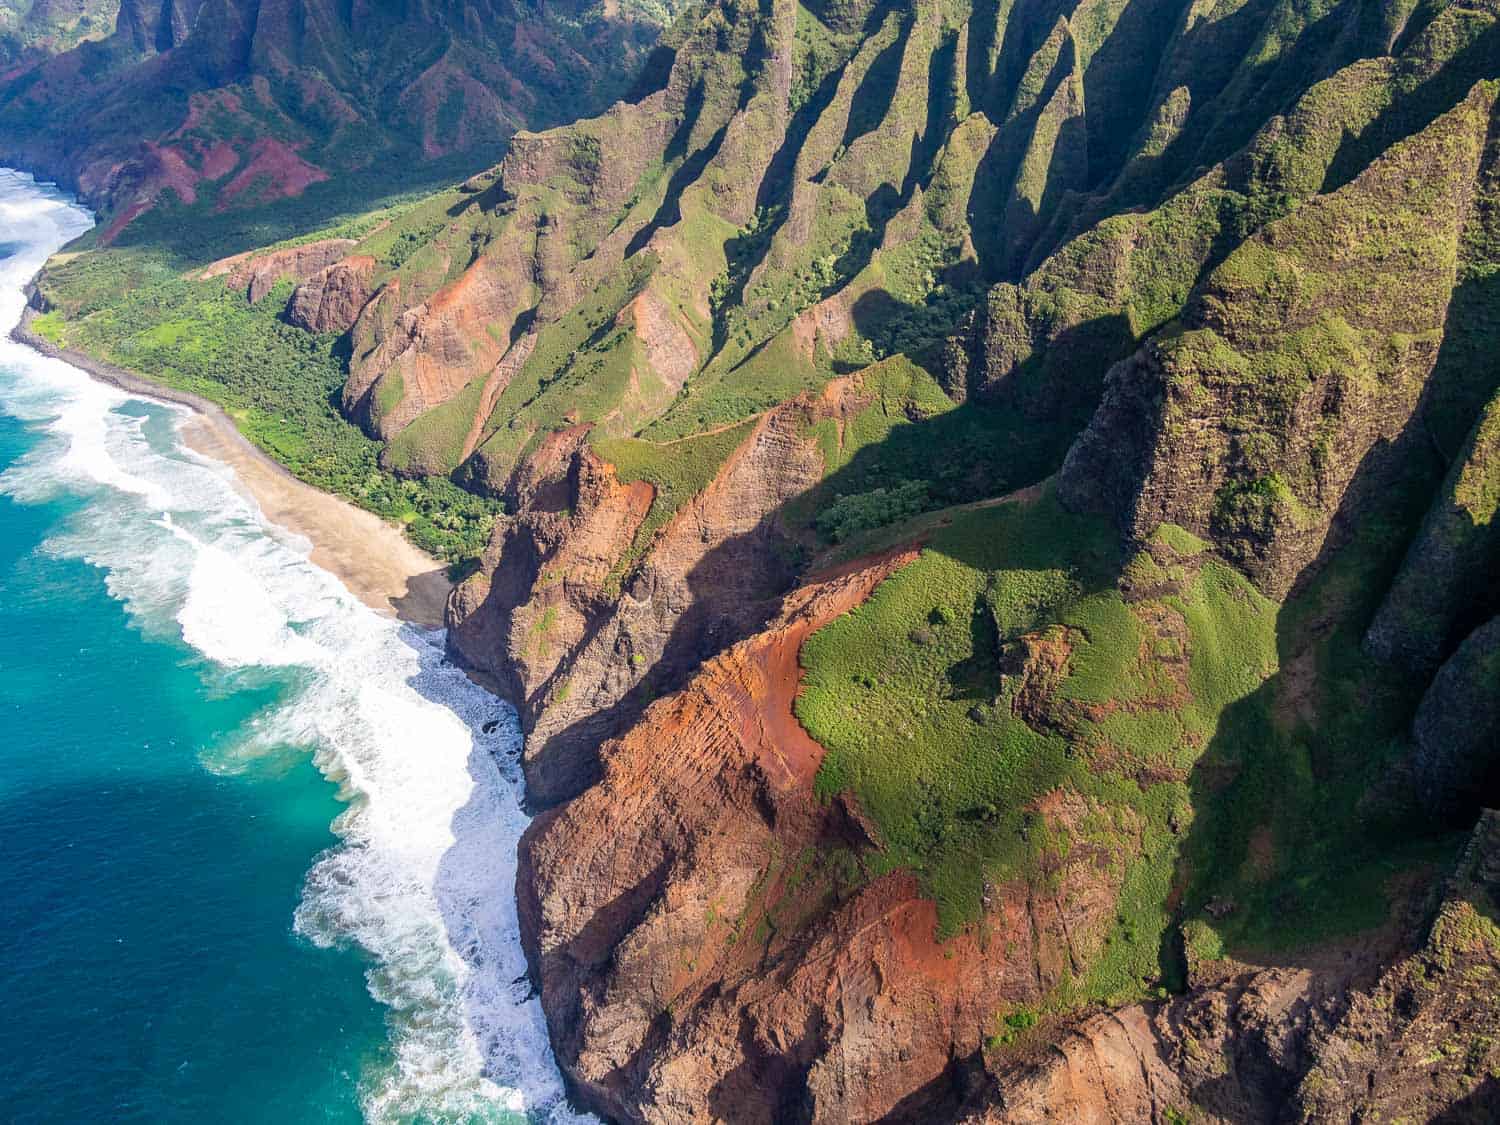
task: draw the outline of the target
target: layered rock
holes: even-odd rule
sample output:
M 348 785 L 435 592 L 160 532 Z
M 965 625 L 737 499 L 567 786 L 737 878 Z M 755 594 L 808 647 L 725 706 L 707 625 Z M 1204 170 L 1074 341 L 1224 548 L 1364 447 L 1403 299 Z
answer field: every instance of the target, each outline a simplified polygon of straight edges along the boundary
M 1451 652 L 1466 629 L 1488 613 L 1500 610 L 1500 591 L 1495 588 L 1494 575 L 1500 572 L 1500 439 L 1500 399 L 1493 399 L 1473 430 L 1439 493 L 1366 635 L 1366 649 L 1382 660 L 1397 662 L 1418 673 L 1430 673 Z
M 804 433 L 807 415 L 837 409 L 835 399 L 789 405 L 760 419 L 706 488 L 676 512 L 635 561 L 625 557 L 656 496 L 649 482 L 620 486 L 611 467 L 590 450 L 586 427 L 553 434 L 522 466 L 511 498 L 520 515 L 499 525 L 479 572 L 456 590 L 450 607 L 451 644 L 471 664 L 494 675 L 522 713 L 529 800 L 546 805 L 575 795 L 598 777 L 597 746 L 629 724 L 655 693 L 675 688 L 701 661 L 770 618 L 790 578 L 786 534 L 777 526 L 777 509 L 816 482 L 823 468 L 814 444 Z
M 198 275 L 204 280 L 222 277 L 229 288 L 243 292 L 252 305 L 264 298 L 278 282 L 285 280 L 303 282 L 342 261 L 357 243 L 351 239 L 325 239 L 263 253 L 249 252 L 213 262 Z
M 1122 858 L 1077 845 L 1054 856 L 1046 887 L 996 886 L 982 924 L 944 942 L 934 906 L 907 873 L 870 877 L 859 855 L 877 842 L 856 804 L 818 799 L 812 787 L 823 750 L 802 731 L 791 711 L 799 679 L 797 653 L 809 633 L 853 607 L 914 554 L 907 550 L 853 564 L 799 586 L 764 630 L 708 661 L 681 692 L 653 704 L 625 735 L 603 746 L 603 779 L 572 802 L 535 820 L 523 842 L 520 887 L 524 939 L 538 973 L 558 1055 L 584 1104 L 617 1120 L 871 1121 L 889 1114 L 953 1108 L 957 1060 L 974 1055 L 997 1011 L 1037 1001 L 1101 947 L 1124 870 Z M 1077 795 L 1059 790 L 1040 800 L 1035 815 L 1061 839 L 1098 811 Z

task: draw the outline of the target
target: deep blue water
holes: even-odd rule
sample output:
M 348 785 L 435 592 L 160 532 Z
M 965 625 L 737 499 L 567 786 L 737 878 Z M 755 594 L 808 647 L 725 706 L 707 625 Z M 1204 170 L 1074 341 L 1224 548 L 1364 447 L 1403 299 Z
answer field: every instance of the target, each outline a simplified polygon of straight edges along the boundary
M 5 1013 L 0 1029 L 0 1118 L 68 1121 L 139 1120 L 358 1121 L 356 1089 L 362 1065 L 384 1047 L 383 1011 L 367 991 L 359 952 L 318 948 L 291 930 L 304 876 L 319 852 L 337 843 L 328 827 L 341 806 L 309 758 L 225 777 L 205 770 L 202 759 L 285 692 L 275 685 L 216 693 L 183 645 L 143 637 L 93 565 L 49 554 L 44 545 L 82 506 L 73 497 L 27 506 L 0 495 L 0 830 L 7 855 L 0 877 L 7 921 L 0 929 L 0 987 Z M 0 417 L 0 470 L 11 467 L 39 439 L 16 419 Z
M 307 545 L 266 524 L 226 471 L 183 447 L 177 409 L 128 397 L 7 342 L 0 344 L 0 843 L 0 1122 L 296 1122 L 570 1120 L 537 1007 L 523 980 L 513 897 L 516 842 L 522 830 L 514 714 L 470 683 L 444 659 L 441 634 L 398 625 L 357 603 L 332 577 L 307 562 Z M 88 226 L 88 217 L 27 177 L 0 171 L 0 327 L 20 313 L 19 287 L 53 249 Z

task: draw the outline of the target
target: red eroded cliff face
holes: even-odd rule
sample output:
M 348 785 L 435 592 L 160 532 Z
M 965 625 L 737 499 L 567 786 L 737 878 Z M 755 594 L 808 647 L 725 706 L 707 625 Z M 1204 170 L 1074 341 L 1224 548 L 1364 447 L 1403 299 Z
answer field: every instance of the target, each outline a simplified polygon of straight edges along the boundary
M 782 505 L 817 481 L 822 465 L 801 421 L 820 406 L 801 401 L 761 417 L 705 490 L 683 505 L 647 543 L 638 561 L 627 558 L 656 492 L 646 480 L 623 485 L 589 444 L 587 426 L 550 435 L 515 473 L 507 499 L 519 515 L 499 526 L 479 572 L 457 588 L 450 604 L 450 643 L 469 664 L 493 676 L 520 712 L 527 739 L 525 760 L 530 800 L 550 805 L 580 793 L 599 776 L 597 746 L 637 716 L 654 695 L 678 687 L 701 661 L 773 617 L 791 576 L 787 539 L 775 516 Z
M 651 704 L 627 732 L 602 747 L 603 777 L 578 798 L 537 818 L 523 841 L 519 887 L 525 940 L 537 971 L 556 1049 L 583 1102 L 618 1120 L 867 1121 L 905 1112 L 956 1111 L 964 1062 L 976 1056 L 998 1010 L 1035 1002 L 1099 952 L 1124 872 L 1124 858 L 1081 846 L 1051 858 L 1056 878 L 1046 886 L 994 886 L 979 924 L 943 941 L 935 908 L 908 873 L 873 876 L 867 867 L 876 839 L 852 801 L 820 799 L 813 783 L 824 753 L 793 717 L 801 645 L 814 630 L 853 608 L 917 552 L 904 548 L 818 576 L 790 593 L 767 627 L 707 662 L 682 691 Z M 1084 797 L 1060 791 L 1045 795 L 1034 810 L 1059 836 L 1093 811 Z

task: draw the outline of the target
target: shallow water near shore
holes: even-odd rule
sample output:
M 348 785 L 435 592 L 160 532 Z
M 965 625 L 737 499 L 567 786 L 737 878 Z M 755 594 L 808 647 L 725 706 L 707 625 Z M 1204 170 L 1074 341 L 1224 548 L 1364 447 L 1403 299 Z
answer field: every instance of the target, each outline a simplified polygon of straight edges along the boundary
M 185 448 L 181 411 L 111 389 L 6 340 L 0 347 L 0 706 L 7 736 L 0 744 L 0 886 L 8 921 L 0 930 L 0 1117 L 8 1121 L 571 1121 L 517 938 L 514 890 L 516 841 L 524 828 L 515 715 L 445 660 L 442 633 L 399 624 L 368 609 L 307 558 L 309 544 L 267 525 L 222 467 Z M 0 170 L 0 323 L 7 331 L 22 309 L 21 287 L 51 251 L 88 227 L 87 215 L 27 176 Z

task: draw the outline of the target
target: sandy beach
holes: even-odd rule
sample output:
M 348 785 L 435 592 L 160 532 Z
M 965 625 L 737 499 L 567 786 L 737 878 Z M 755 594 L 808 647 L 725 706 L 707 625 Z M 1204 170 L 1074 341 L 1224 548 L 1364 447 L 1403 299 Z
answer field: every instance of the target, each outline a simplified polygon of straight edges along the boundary
M 42 353 L 61 359 L 104 382 L 131 393 L 188 407 L 195 413 L 183 423 L 184 441 L 195 452 L 231 467 L 240 486 L 255 500 L 267 520 L 307 539 L 312 544 L 311 561 L 337 576 L 356 597 L 377 611 L 422 626 L 442 626 L 444 606 L 451 587 L 444 565 L 414 546 L 397 527 L 362 509 L 302 482 L 250 443 L 218 405 L 196 396 L 164 387 L 70 349 L 59 348 L 29 330 L 34 311 L 28 309 L 11 337 Z

